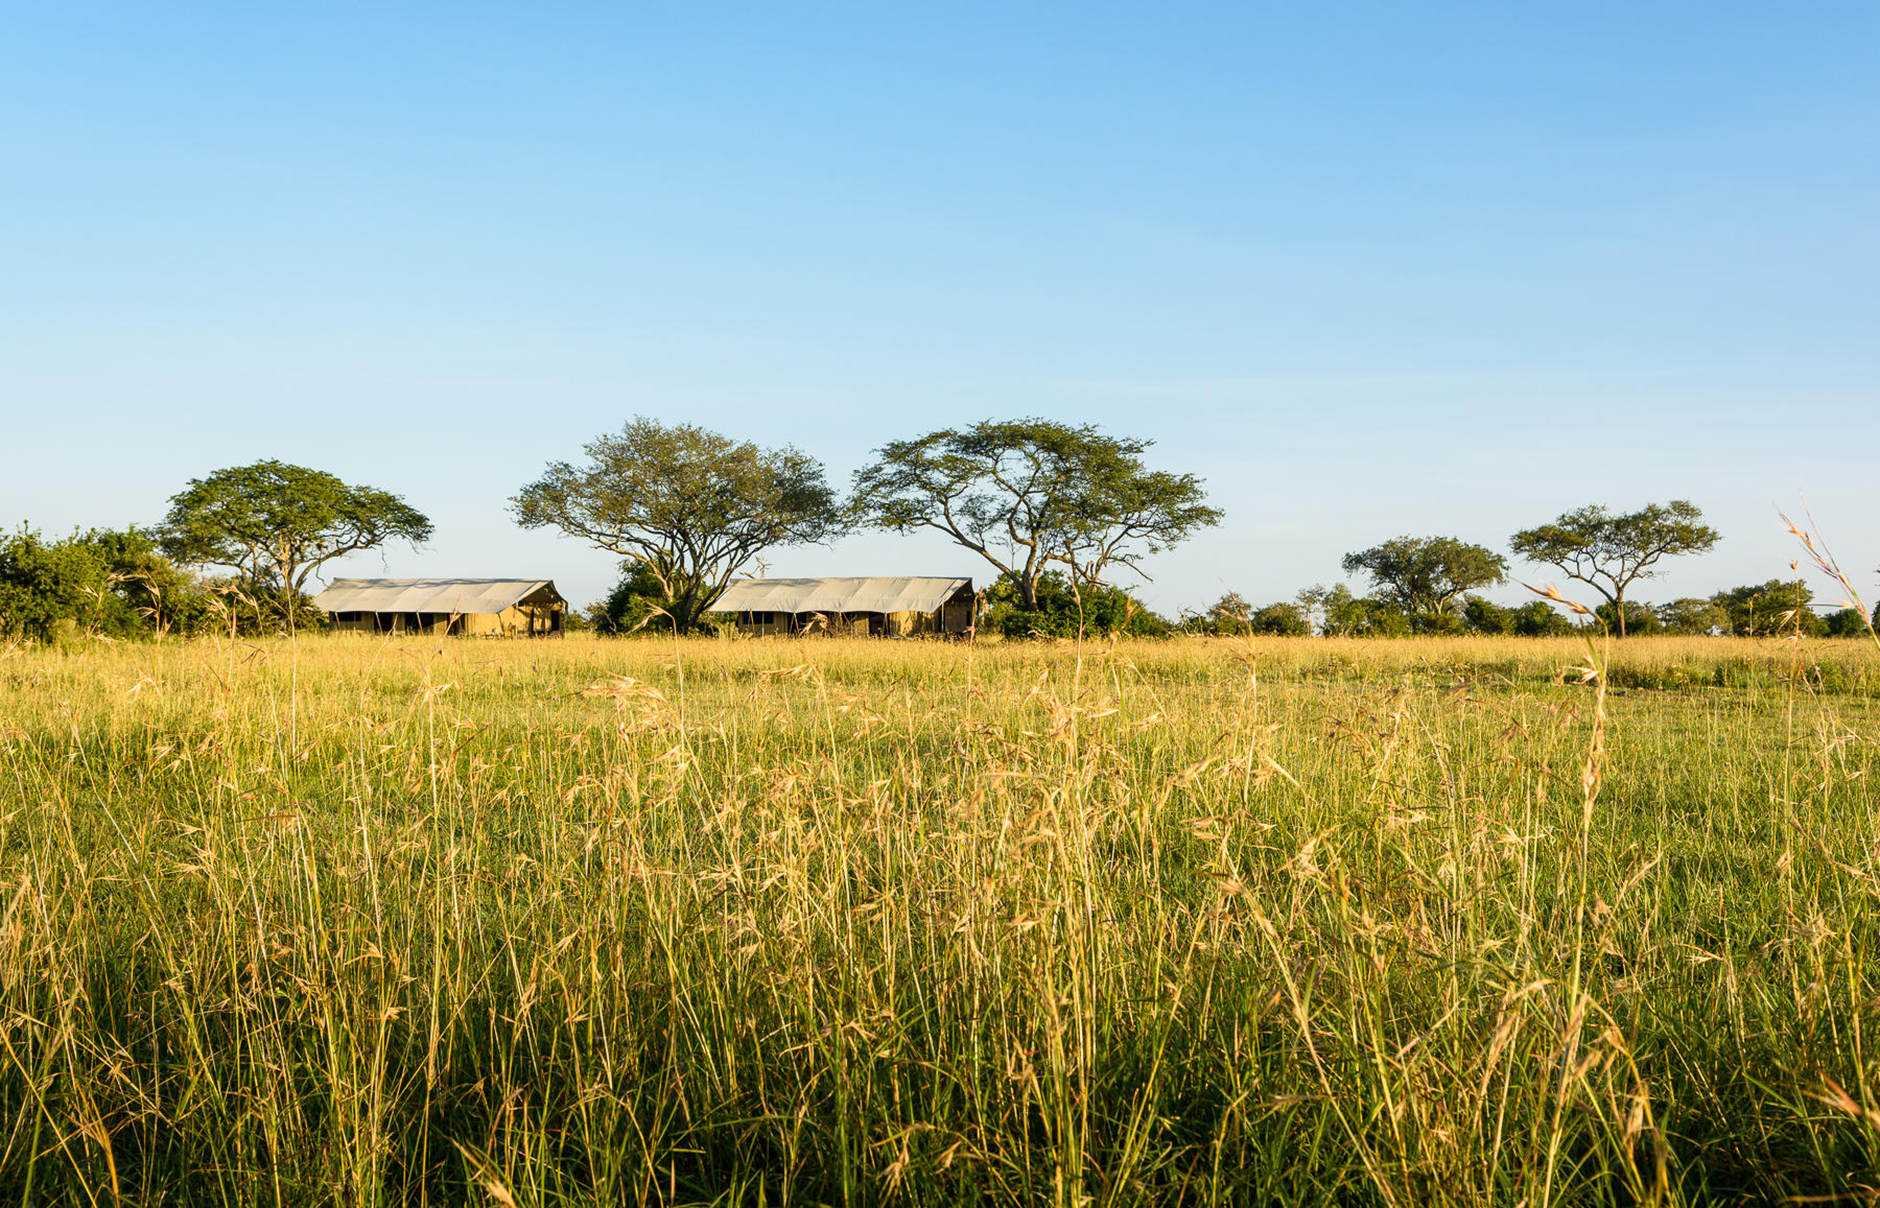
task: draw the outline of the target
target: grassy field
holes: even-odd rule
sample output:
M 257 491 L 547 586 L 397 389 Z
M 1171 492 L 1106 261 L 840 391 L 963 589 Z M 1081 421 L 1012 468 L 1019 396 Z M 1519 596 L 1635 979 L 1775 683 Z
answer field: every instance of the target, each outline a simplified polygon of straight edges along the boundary
M 741 1203 L 1635 1204 L 1872 1198 L 1880 1179 L 1879 653 L 1865 643 L 1641 639 L 1614 646 L 1604 679 L 1585 680 L 1586 647 L 1567 640 L 1224 640 L 1088 646 L 750 641 L 385 642 L 338 638 L 7 651 L 0 659 L 0 1202 L 24 1204 Z

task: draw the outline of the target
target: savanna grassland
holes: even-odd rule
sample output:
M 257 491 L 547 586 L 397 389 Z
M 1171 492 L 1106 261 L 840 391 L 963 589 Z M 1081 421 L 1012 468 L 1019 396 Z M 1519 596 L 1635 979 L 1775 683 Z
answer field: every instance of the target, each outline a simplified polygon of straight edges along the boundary
M 0 1201 L 22 1204 L 808 1203 L 1669 1204 L 1872 1198 L 1880 1166 L 1879 653 L 1862 642 L 1636 639 L 1612 646 L 1603 678 L 1574 640 L 1188 640 L 1120 645 L 628 640 L 513 643 L 329 637 L 10 650 L 0 660 Z

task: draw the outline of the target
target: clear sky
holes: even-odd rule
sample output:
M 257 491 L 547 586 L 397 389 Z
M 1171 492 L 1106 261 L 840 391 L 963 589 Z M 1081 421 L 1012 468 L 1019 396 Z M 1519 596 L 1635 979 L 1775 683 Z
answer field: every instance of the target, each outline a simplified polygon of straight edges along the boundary
M 1208 603 L 1229 586 L 1260 603 L 1339 577 L 1340 555 L 1398 534 L 1455 535 L 1505 550 L 1507 535 L 1578 505 L 1692 499 L 1725 536 L 1716 553 L 1683 561 L 1640 594 L 1654 601 L 1783 576 L 1794 553 L 1773 508 L 1808 504 L 1871 600 L 1879 565 L 1880 5 L 1850 4 L 902 5 L 102 5 L 12 5 L 0 33 L 0 522 L 47 530 L 156 521 L 187 478 L 272 456 L 399 492 L 438 524 L 430 547 L 351 559 L 340 573 L 554 577 L 577 603 L 600 595 L 615 574 L 611 556 L 512 524 L 505 500 L 549 462 L 638 413 L 816 453 L 840 486 L 881 442 L 979 418 L 1045 415 L 1154 439 L 1153 464 L 1203 475 L 1224 526 L 1150 562 L 1145 596 L 1165 612 Z M 870 536 L 771 555 L 772 573 L 962 573 L 985 579 L 989 568 L 940 539 Z

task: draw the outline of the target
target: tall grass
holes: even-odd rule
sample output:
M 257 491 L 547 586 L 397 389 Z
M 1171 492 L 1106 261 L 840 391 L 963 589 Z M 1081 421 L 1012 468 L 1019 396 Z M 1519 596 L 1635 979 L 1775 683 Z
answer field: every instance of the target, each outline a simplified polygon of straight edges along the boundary
M 17 1203 L 757 1203 L 1692 1203 L 1873 1196 L 1880 1153 L 1876 762 L 1880 653 L 1860 644 L 1628 639 L 1595 675 L 1575 643 L 1484 639 L 965 647 L 883 642 L 407 642 L 336 638 L 8 653 L 0 669 L 0 1194 Z

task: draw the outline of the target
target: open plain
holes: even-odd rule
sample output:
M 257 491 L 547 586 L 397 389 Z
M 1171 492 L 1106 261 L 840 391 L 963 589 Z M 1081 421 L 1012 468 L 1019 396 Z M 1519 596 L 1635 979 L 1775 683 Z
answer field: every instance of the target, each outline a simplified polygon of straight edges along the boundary
M 818 1203 L 1666 1204 L 1873 1196 L 1880 1159 L 1880 799 L 1880 656 L 1868 642 L 1723 639 L 1187 640 L 1113 644 L 714 640 L 431 641 L 330 637 L 8 650 L 0 660 L 0 1197 L 15 1203 L 411 1204 Z

